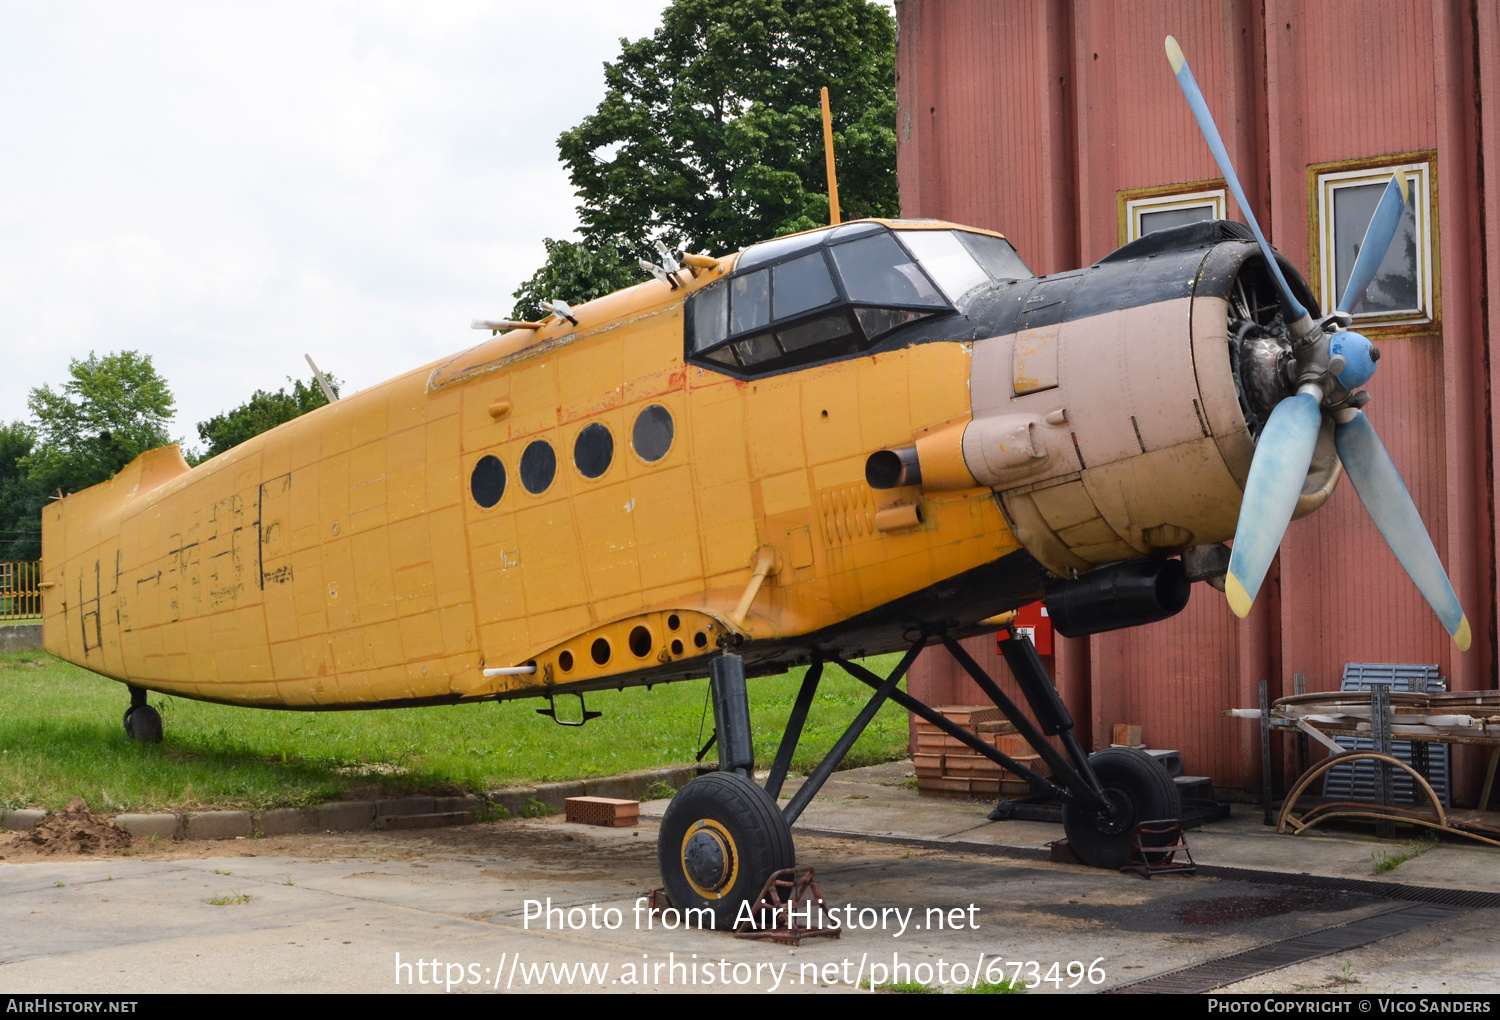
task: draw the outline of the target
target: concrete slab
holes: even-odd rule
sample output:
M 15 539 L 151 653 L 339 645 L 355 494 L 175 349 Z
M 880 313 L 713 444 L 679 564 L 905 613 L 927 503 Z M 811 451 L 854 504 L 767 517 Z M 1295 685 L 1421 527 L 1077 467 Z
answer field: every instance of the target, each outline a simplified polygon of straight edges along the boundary
M 305 832 L 317 827 L 309 820 L 306 812 L 293 808 L 280 808 L 264 811 L 255 816 L 253 826 L 256 834 L 263 836 L 278 836 Z
M 311 828 L 318 830 L 339 831 L 367 829 L 374 824 L 376 816 L 375 802 L 367 801 L 336 802 L 322 804 L 306 810 L 306 815 Z
M 12 831 L 27 831 L 33 828 L 37 822 L 46 816 L 46 812 L 41 810 L 25 809 L 18 809 L 0 813 L 0 829 Z
M 186 839 L 218 840 L 250 837 L 253 833 L 251 813 L 247 811 L 207 811 L 187 813 L 184 817 L 183 834 Z
M 634 910 L 639 897 L 658 882 L 653 821 L 625 830 L 568 824 L 558 817 L 424 830 L 309 834 L 212 844 L 135 845 L 127 858 L 27 858 L 21 836 L 0 848 L 0 901 L 7 905 L 0 950 L 7 987 L 17 991 L 288 991 L 853 990 L 863 982 L 911 978 L 952 988 L 979 974 L 1019 973 L 1035 994 L 1102 990 L 1338 924 L 1361 923 L 1397 903 L 1368 886 L 1312 888 L 1291 881 L 1303 874 L 1376 881 L 1372 853 L 1393 847 L 1355 831 L 1300 837 L 1276 836 L 1250 811 L 1188 834 L 1200 863 L 1288 875 L 1288 884 L 1212 877 L 1141 879 L 1089 868 L 994 856 L 974 848 L 995 847 L 1035 854 L 1062 833 L 1059 825 L 986 821 L 987 803 L 922 799 L 907 785 L 909 766 L 900 763 L 836 774 L 796 828 L 798 863 L 813 865 L 824 897 L 853 921 L 838 941 L 809 941 L 794 949 L 661 925 Z M 1477 909 L 1338 956 L 1301 963 L 1235 986 L 1235 990 L 1481 992 L 1500 991 L 1500 909 Z M 1447 842 L 1377 879 L 1448 889 L 1500 890 L 1496 851 Z M 872 836 L 932 840 L 921 847 L 871 841 Z M 850 838 L 810 835 L 812 829 L 849 832 Z M 660 813 L 668 801 L 643 804 L 643 814 Z
M 376 825 L 383 830 L 404 830 L 433 828 L 472 824 L 475 818 L 472 811 L 457 811 L 455 812 L 439 812 L 378 818 Z
M 437 810 L 434 796 L 413 796 L 404 798 L 384 799 L 376 801 L 375 811 L 377 820 L 412 815 L 431 814 Z
M 175 814 L 158 813 L 154 814 L 122 814 L 115 816 L 115 823 L 136 838 L 172 839 L 181 835 L 183 830 L 183 819 Z
M 796 948 L 736 939 L 727 933 L 668 928 L 634 909 L 639 898 L 658 881 L 652 827 L 638 831 L 571 825 L 551 817 L 412 833 L 371 832 L 264 839 L 233 844 L 238 854 L 201 855 L 204 844 L 179 843 L 160 854 L 98 860 L 52 858 L 0 864 L 0 901 L 7 905 L 0 946 L 7 988 L 14 992 L 291 991 L 476 991 L 854 991 L 862 981 L 912 978 L 952 988 L 987 970 L 1036 982 L 1033 994 L 1093 991 L 1389 909 L 1388 900 L 1336 893 L 1289 899 L 1285 890 L 1210 879 L 1140 879 L 1107 872 L 825 838 L 799 839 L 799 862 L 814 865 L 824 897 L 852 922 L 838 941 L 809 941 Z M 1447 958 L 1433 990 L 1494 991 L 1496 910 L 1481 919 L 1431 927 Z
M 0 652 L 33 651 L 41 651 L 43 647 L 42 626 L 39 622 L 34 624 L 17 624 L 0 626 Z

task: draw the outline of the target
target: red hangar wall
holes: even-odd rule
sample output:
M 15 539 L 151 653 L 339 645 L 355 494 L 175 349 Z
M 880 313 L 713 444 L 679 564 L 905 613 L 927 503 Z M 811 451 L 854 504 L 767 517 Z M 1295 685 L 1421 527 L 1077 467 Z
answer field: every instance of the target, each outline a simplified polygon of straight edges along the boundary
M 1197 216 L 1241 217 L 1179 91 L 1162 48 L 1166 35 L 1176 36 L 1195 71 L 1259 221 L 1276 247 L 1302 269 L 1326 308 L 1337 247 L 1350 244 L 1359 187 L 1400 166 L 1417 179 L 1407 255 L 1412 286 L 1373 323 L 1362 326 L 1384 353 L 1368 411 L 1404 476 L 1475 630 L 1472 650 L 1457 652 L 1345 483 L 1322 510 L 1291 525 L 1250 618 L 1238 621 L 1219 592 L 1198 584 L 1185 612 L 1163 623 L 1059 643 L 1051 665 L 1086 742 L 1105 747 L 1116 722 L 1140 723 L 1150 746 L 1181 748 L 1188 768 L 1226 790 L 1260 790 L 1259 732 L 1253 723 L 1223 718 L 1222 709 L 1256 706 L 1261 677 L 1274 697 L 1292 693 L 1294 674 L 1305 674 L 1309 691 L 1337 689 L 1347 661 L 1438 663 L 1453 690 L 1496 687 L 1494 394 L 1489 371 L 1497 339 L 1490 295 L 1500 298 L 1500 109 L 1500 8 L 1487 0 L 1228 0 L 1218 3 L 1086 0 L 897 0 L 898 163 L 903 216 L 947 219 L 1003 232 L 1038 274 L 1087 266 L 1140 232 Z M 932 703 L 973 703 L 983 698 L 943 651 L 927 650 L 912 671 L 911 688 Z M 1462 747 L 1456 756 L 1455 789 L 1460 804 L 1477 798 L 1481 755 Z M 1007 676 L 992 637 L 968 642 L 997 676 Z M 1277 740 L 1271 764 L 1279 785 L 1289 763 Z

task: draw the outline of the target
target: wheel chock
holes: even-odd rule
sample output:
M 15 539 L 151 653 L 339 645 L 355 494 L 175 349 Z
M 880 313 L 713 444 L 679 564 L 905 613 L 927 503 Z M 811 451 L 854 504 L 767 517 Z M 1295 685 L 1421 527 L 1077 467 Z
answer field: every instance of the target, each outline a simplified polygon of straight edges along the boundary
M 735 929 L 737 938 L 765 939 L 796 947 L 805 938 L 817 937 L 840 938 L 840 928 L 826 926 L 825 902 L 814 880 L 814 870 L 810 865 L 779 870 L 771 875 L 756 902 L 750 908 L 750 917 L 740 921 Z
M 1128 853 L 1126 865 L 1120 869 L 1122 873 L 1129 872 L 1148 879 L 1157 874 L 1179 874 L 1192 875 L 1196 873 L 1196 866 L 1187 843 L 1181 821 L 1173 819 L 1140 822 L 1136 827 Z M 1177 860 L 1178 853 L 1184 854 L 1185 860 Z

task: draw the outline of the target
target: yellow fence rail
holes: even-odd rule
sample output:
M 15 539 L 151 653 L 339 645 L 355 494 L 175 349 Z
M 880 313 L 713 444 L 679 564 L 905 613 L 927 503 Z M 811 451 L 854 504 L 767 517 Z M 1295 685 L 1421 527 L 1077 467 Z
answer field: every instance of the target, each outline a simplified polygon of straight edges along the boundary
M 0 621 L 40 619 L 42 615 L 42 600 L 39 585 L 41 578 L 41 561 L 0 561 Z

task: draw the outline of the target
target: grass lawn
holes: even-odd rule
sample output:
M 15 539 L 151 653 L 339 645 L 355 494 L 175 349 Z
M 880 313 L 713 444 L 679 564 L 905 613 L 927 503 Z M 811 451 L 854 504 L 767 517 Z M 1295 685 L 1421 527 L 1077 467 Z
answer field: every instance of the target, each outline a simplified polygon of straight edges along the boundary
M 481 791 L 506 785 L 594 776 L 690 762 L 713 729 L 711 713 L 704 717 L 707 680 L 587 695 L 588 706 L 605 714 L 582 728 L 565 728 L 535 713 L 542 700 L 355 712 L 285 712 L 224 706 L 153 694 L 149 701 L 164 717 L 165 742 L 150 747 L 127 740 L 121 720 L 129 699 L 124 686 L 40 652 L 0 653 L 0 806 L 57 809 L 81 795 L 95 811 L 304 806 L 336 797 L 348 790 L 375 785 L 390 791 Z M 806 772 L 825 753 L 872 692 L 831 665 L 825 672 L 792 769 Z M 798 669 L 748 682 L 758 767 L 769 766 L 804 672 Z M 889 702 L 883 707 L 842 764 L 847 768 L 902 758 L 907 754 L 907 714 Z M 882 676 L 900 660 L 893 654 L 866 661 Z M 559 713 L 577 712 L 575 700 L 560 699 Z

